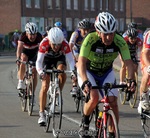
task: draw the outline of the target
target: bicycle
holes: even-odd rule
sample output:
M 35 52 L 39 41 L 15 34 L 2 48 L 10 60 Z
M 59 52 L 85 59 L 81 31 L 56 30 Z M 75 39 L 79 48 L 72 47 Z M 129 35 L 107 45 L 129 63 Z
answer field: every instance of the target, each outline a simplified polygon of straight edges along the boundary
M 130 91 L 129 91 L 126 89 L 121 89 L 119 90 L 120 100 L 121 104 L 123 105 L 127 102 L 125 101 L 129 101 L 129 104 L 131 108 L 134 108 L 136 104 L 138 93 L 138 72 L 135 72 L 134 76 L 135 74 L 136 88 L 136 89 L 134 93 Z M 138 60 L 136 60 L 136 62 L 141 62 Z
M 112 127 L 110 128 L 113 128 L 113 133 L 114 131 L 115 138 L 120 138 L 120 135 L 118 125 L 116 119 L 116 118 L 113 111 L 110 107 L 109 102 L 110 104 L 108 97 L 109 92 L 112 92 L 109 90 L 116 88 L 125 88 L 128 86 L 126 85 L 119 85 L 108 83 L 106 83 L 102 86 L 92 86 L 92 89 L 97 89 L 102 90 L 103 88 L 104 92 L 104 97 L 100 100 L 99 101 L 99 102 L 96 107 L 94 113 L 94 118 L 96 133 L 97 131 L 96 137 L 99 138 L 109 138 L 108 133 L 109 130 L 108 129 L 109 125 L 111 124 Z M 86 95 L 85 100 L 86 103 L 89 100 L 90 96 L 90 92 Z M 99 110 L 99 104 L 102 103 L 103 103 L 103 110 Z M 92 114 L 91 116 L 93 116 Z
M 26 72 L 24 78 L 25 83 L 26 87 L 26 89 L 19 90 L 19 95 L 21 103 L 21 108 L 24 113 L 26 111 L 26 107 L 28 107 L 27 112 L 28 110 L 28 115 L 31 116 L 33 111 L 34 102 L 35 96 L 34 92 L 33 79 L 34 79 L 33 68 L 35 68 L 35 63 L 32 61 L 25 62 L 23 61 L 18 61 L 21 63 L 26 64 Z
M 60 90 L 59 84 L 59 80 L 58 75 L 61 73 L 71 73 L 71 71 L 63 70 L 51 69 L 53 70 L 46 69 L 48 70 L 44 70 L 45 73 L 50 73 L 50 83 L 49 88 L 47 94 L 47 102 L 46 107 L 44 111 L 46 116 L 46 125 L 44 127 L 45 132 L 48 132 L 50 124 L 51 119 L 52 117 L 52 130 L 53 136 L 58 138 L 59 136 L 60 131 L 62 123 L 62 118 L 63 108 L 62 103 L 63 105 L 62 96 L 62 92 Z

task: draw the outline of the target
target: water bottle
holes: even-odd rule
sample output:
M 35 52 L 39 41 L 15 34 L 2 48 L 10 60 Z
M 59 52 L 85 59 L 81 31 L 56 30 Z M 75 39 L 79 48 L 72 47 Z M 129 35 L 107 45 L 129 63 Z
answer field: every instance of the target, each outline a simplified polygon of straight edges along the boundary
M 97 128 L 100 128 L 101 121 L 103 113 L 104 112 L 100 111 L 98 117 L 97 122 L 96 126 L 97 124 Z

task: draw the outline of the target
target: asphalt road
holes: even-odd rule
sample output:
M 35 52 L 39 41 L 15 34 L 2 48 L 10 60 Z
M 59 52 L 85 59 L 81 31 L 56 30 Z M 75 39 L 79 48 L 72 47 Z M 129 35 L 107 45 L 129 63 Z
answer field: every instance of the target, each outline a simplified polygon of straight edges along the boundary
M 37 124 L 38 118 L 39 107 L 38 102 L 38 96 L 40 87 L 41 85 L 39 80 L 38 85 L 38 86 L 36 90 L 36 104 L 34 108 L 33 116 L 28 116 L 27 112 L 23 112 L 21 111 L 20 100 L 18 96 L 16 88 L 17 82 L 16 72 L 15 57 L 11 56 L 1 56 L 0 59 L 0 114 L 0 138 L 52 138 L 53 136 L 51 132 L 51 130 L 49 133 L 45 133 L 42 127 L 39 127 L 38 122 Z M 74 131 L 75 132 L 79 130 L 79 126 L 81 119 L 80 113 L 76 113 L 74 104 L 73 99 L 69 93 L 71 86 L 70 78 L 68 78 L 65 86 L 63 92 L 63 117 L 61 138 L 78 138 L 78 135 L 72 135 Z M 128 103 L 127 102 L 124 106 L 120 104 L 119 99 L 118 101 L 120 113 L 120 117 L 119 126 L 120 130 L 121 138 L 143 138 L 142 128 L 141 127 L 139 114 L 137 112 L 137 106 L 133 109 L 130 108 Z M 118 73 L 116 73 L 116 77 L 118 78 Z

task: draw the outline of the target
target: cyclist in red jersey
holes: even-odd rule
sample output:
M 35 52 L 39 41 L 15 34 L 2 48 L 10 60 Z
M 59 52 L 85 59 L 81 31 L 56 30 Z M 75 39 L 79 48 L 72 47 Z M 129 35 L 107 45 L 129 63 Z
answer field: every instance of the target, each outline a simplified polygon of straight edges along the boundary
M 136 29 L 134 28 L 129 28 L 126 33 L 128 35 L 124 37 L 124 39 L 127 43 L 129 47 L 131 58 L 134 64 L 134 67 L 135 73 L 138 69 L 138 65 L 137 61 L 138 55 L 137 56 L 138 51 L 136 50 L 140 49 L 141 51 L 142 47 L 142 43 L 143 44 L 142 40 L 138 37 L 138 33 Z M 121 56 L 121 61 L 122 65 L 120 71 L 120 84 L 123 84 L 126 77 L 126 67 L 124 61 L 123 62 L 122 58 Z
M 25 64 L 18 62 L 20 59 L 25 62 L 30 60 L 34 62 L 36 61 L 37 54 L 38 50 L 39 44 L 40 43 L 42 39 L 42 35 L 38 32 L 37 32 L 38 30 L 37 25 L 35 23 L 31 22 L 30 22 L 25 25 L 25 32 L 22 33 L 20 39 L 18 41 L 18 46 L 16 54 L 17 58 L 17 60 L 16 61 L 19 66 L 18 77 L 19 79 L 17 89 L 22 90 L 20 89 L 25 89 L 25 82 L 24 84 L 23 80 L 25 73 Z M 34 75 L 34 81 L 33 79 L 34 86 L 34 90 L 35 90 L 37 83 L 37 74 L 36 69 L 33 69 Z
M 39 114 L 40 118 L 38 120 L 38 124 L 43 125 L 45 125 L 46 120 L 45 118 L 44 111 L 46 104 L 46 99 L 47 93 L 49 86 L 50 79 L 50 75 L 43 72 L 43 69 L 46 65 L 46 69 L 52 69 L 53 66 L 58 69 L 62 70 L 66 70 L 67 66 L 66 62 L 66 58 L 68 62 L 70 67 L 70 70 L 72 70 L 71 76 L 73 76 L 75 77 L 74 71 L 75 63 L 73 58 L 72 53 L 67 42 L 64 38 L 64 37 L 63 33 L 61 29 L 57 27 L 52 27 L 48 33 L 48 36 L 44 38 L 40 44 L 38 55 L 36 63 L 36 68 L 42 80 L 42 84 L 39 96 L 39 100 L 40 108 Z M 60 90 L 62 91 L 63 88 L 67 77 L 65 73 L 61 73 L 63 74 L 59 74 Z
M 141 64 L 142 76 L 140 88 L 140 100 L 138 108 L 138 112 L 141 113 L 142 110 L 140 109 L 149 110 L 150 110 L 150 93 L 148 92 L 148 88 L 150 84 L 149 81 L 150 83 L 150 31 L 147 31 L 144 36 L 143 47 L 141 54 Z

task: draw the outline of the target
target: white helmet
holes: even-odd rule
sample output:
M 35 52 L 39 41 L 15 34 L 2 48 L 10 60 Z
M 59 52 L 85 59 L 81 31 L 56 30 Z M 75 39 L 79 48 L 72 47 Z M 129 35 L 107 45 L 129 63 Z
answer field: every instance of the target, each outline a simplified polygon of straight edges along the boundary
M 111 14 L 107 12 L 102 12 L 101 14 L 100 12 L 96 19 L 95 23 L 95 27 L 97 31 L 104 33 L 112 33 L 116 31 L 117 27 L 116 23 L 116 19 Z
M 64 35 L 61 29 L 57 27 L 54 27 L 50 29 L 48 33 L 48 38 L 51 42 L 53 44 L 61 44 L 64 39 Z
M 32 22 L 28 22 L 25 26 L 25 31 L 30 34 L 34 34 L 37 33 L 38 29 L 36 24 Z

